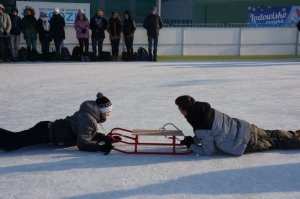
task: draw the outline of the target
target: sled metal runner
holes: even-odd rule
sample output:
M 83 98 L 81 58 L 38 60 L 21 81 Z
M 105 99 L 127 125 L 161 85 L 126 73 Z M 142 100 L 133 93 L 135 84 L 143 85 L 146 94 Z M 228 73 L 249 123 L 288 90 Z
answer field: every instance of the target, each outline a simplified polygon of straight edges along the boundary
M 133 150 L 129 151 L 127 150 L 123 150 L 122 147 L 114 147 L 113 150 L 127 154 L 146 154 L 169 155 L 177 155 L 188 154 L 192 151 L 184 149 L 178 150 L 178 147 L 183 147 L 184 145 L 179 144 L 177 136 L 184 136 L 181 130 L 178 129 L 174 124 L 168 123 L 158 130 L 149 130 L 137 129 L 131 130 L 120 128 L 116 128 L 112 129 L 108 135 L 112 141 L 116 142 L 121 143 L 128 146 L 129 145 L 133 147 Z M 170 142 L 141 142 L 139 138 L 144 136 L 165 136 Z M 168 151 L 143 151 L 143 146 L 163 146 L 172 149 Z M 168 130 L 164 128 L 169 125 L 171 125 L 177 129 L 174 130 Z M 122 140 L 118 140 L 113 137 L 118 136 L 122 137 Z

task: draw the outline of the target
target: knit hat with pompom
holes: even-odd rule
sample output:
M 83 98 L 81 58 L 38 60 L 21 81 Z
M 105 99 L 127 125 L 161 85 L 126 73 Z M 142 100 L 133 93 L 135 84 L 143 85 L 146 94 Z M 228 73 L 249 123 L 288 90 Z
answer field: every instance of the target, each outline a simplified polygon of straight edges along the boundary
M 112 105 L 111 101 L 100 92 L 98 92 L 97 95 L 96 103 L 99 105 L 101 113 L 111 112 L 112 110 Z

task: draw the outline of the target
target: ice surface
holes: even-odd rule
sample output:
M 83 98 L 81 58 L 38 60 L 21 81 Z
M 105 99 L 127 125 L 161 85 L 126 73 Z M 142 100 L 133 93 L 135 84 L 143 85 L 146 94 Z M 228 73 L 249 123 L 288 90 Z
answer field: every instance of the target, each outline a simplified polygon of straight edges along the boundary
M 84 63 L 44 63 L 0 64 L 0 127 L 15 131 L 23 130 L 42 120 L 53 120 L 67 116 L 78 110 L 80 103 L 86 100 L 95 99 L 97 92 L 100 91 L 110 98 L 114 106 L 112 117 L 103 125 L 107 131 L 115 127 L 121 127 L 131 129 L 157 129 L 167 122 L 175 123 L 187 135 L 192 135 L 192 129 L 178 111 L 174 103 L 176 97 L 183 94 L 190 94 L 200 101 L 207 101 L 215 108 L 228 114 L 248 121 L 266 129 L 278 129 L 295 130 L 300 129 L 300 60 L 290 60 L 284 61 L 271 60 L 267 61 L 216 61 L 186 62 L 152 62 Z M 188 155 L 177 156 L 137 155 L 127 155 L 115 152 L 106 156 L 100 153 L 81 152 L 74 148 L 62 149 L 50 146 L 35 146 L 12 152 L 0 151 L 0 198 L 70 198 L 74 199 L 89 198 L 109 199 L 114 198 L 220 198 L 300 198 L 300 150 L 285 151 L 280 150 L 244 155 L 239 158 L 221 154 L 211 157 Z

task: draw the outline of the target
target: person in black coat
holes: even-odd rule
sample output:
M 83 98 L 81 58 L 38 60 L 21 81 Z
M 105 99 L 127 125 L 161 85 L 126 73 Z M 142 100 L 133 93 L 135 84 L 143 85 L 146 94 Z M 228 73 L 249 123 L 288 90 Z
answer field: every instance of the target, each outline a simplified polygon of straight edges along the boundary
M 112 104 L 110 100 L 101 93 L 99 92 L 96 100 L 87 100 L 81 104 L 79 110 L 72 115 L 68 116 L 64 119 L 60 119 L 53 121 L 41 121 L 29 129 L 18 132 L 14 132 L 0 128 L 0 148 L 9 151 L 16 150 L 25 147 L 40 144 L 50 144 L 60 147 L 77 146 L 79 150 L 83 151 L 94 152 L 101 151 L 107 154 L 113 149 L 112 143 L 117 140 L 121 140 L 120 136 L 115 136 L 113 140 L 105 134 L 99 132 L 98 127 L 108 119 L 112 110 Z
M 52 18 L 50 20 L 50 30 L 52 37 L 54 41 L 56 51 L 56 55 L 55 59 L 57 62 L 60 58 L 60 54 L 61 48 L 62 43 L 65 38 L 65 32 L 64 28 L 65 26 L 65 22 L 64 18 L 60 15 L 60 12 L 58 8 L 57 7 L 54 11 Z
M 159 31 L 162 27 L 163 24 L 160 16 L 157 15 L 157 11 L 156 7 L 153 7 L 150 14 L 146 17 L 143 23 L 143 27 L 147 30 L 148 40 L 148 46 L 149 60 L 152 61 L 156 61 L 157 59 L 157 47 L 158 41 Z M 152 41 L 154 44 L 153 49 L 153 53 L 152 50 Z
M 32 7 L 28 7 L 28 5 L 24 10 L 24 17 L 22 20 L 22 30 L 27 47 L 27 59 L 31 60 L 32 61 L 36 60 L 36 55 L 37 53 L 36 49 L 37 33 L 37 21 L 35 17 L 35 11 Z
M 130 11 L 126 10 L 124 14 L 123 28 L 123 32 L 126 48 L 128 55 L 128 60 L 132 60 L 133 54 L 133 47 L 134 33 L 136 29 L 135 21 L 132 18 Z
M 90 28 L 92 31 L 92 37 L 91 35 L 93 54 L 93 59 L 95 62 L 97 55 L 97 45 L 98 47 L 98 54 L 99 58 L 101 57 L 103 45 L 103 42 L 105 38 L 105 31 L 107 27 L 107 21 L 104 16 L 104 12 L 100 9 L 98 9 L 96 13 L 91 19 L 90 24 Z
M 43 60 L 45 61 L 49 61 L 49 45 L 51 40 L 50 27 L 50 23 L 46 14 L 47 13 L 41 12 L 37 24 L 38 22 L 38 26 L 39 40 L 41 44 Z
M 10 33 L 11 53 L 13 61 L 17 61 L 18 59 L 18 53 L 20 41 L 20 36 L 22 29 L 22 21 L 21 17 L 18 16 L 18 10 L 17 8 L 13 8 L 10 14 L 11 24 L 12 22 L 12 27 Z
M 119 45 L 121 37 L 122 29 L 122 25 L 121 20 L 117 12 L 115 11 L 113 11 L 108 23 L 108 27 L 107 30 L 109 34 L 111 44 L 112 48 L 112 55 L 113 61 L 117 61 L 118 59 L 119 49 Z

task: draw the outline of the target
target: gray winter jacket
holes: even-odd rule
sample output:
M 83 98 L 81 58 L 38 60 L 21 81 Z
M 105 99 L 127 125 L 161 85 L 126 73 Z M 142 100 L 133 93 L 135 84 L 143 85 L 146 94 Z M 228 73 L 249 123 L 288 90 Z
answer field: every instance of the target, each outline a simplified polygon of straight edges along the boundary
M 194 139 L 194 143 L 189 148 L 195 153 L 203 155 L 213 155 L 217 149 L 218 150 L 232 155 L 236 155 L 238 156 L 243 154 L 249 142 L 250 138 L 250 131 L 251 125 L 247 122 L 236 118 L 232 118 L 229 116 L 216 110 L 215 111 L 213 123 L 211 129 L 194 130 L 195 135 Z
M 0 16 L 0 37 L 8 37 L 10 33 L 11 27 L 11 23 L 10 16 L 8 14 L 4 13 L 1 15 Z M 5 35 L 2 33 L 6 32 L 7 34 Z
M 95 101 L 86 101 L 81 104 L 79 111 L 75 112 L 72 116 L 66 118 L 66 119 L 69 123 L 71 127 L 72 131 L 76 135 L 77 145 L 80 150 L 89 151 L 96 151 L 100 150 L 99 147 L 92 139 L 95 135 L 97 132 L 97 123 L 103 122 L 100 117 L 100 108 Z

